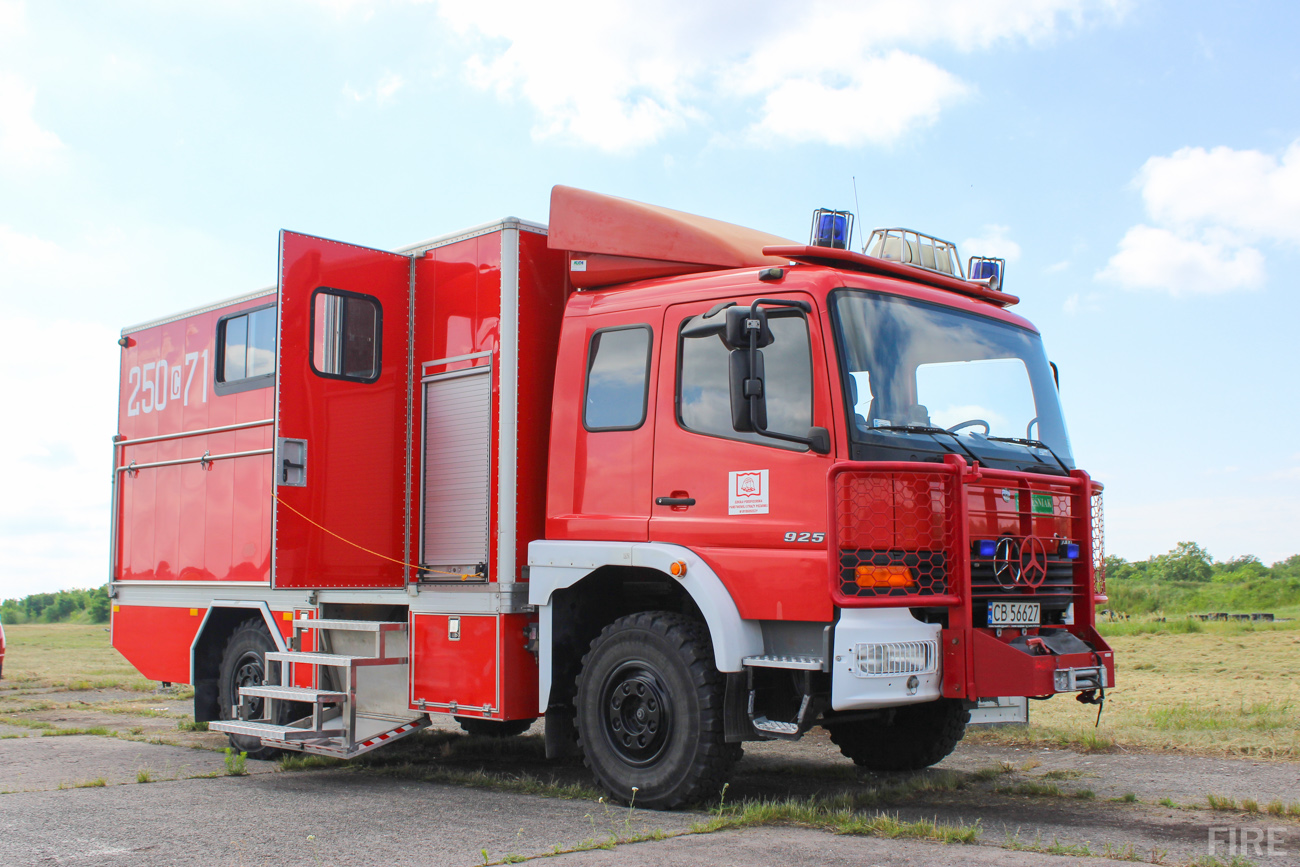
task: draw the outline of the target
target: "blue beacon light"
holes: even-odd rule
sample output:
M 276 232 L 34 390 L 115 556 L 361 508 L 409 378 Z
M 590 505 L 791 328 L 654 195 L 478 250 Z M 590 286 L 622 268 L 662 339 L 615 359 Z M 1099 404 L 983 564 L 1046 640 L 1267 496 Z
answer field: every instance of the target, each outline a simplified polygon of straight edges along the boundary
M 848 250 L 853 218 L 852 212 L 826 209 L 817 209 L 814 213 L 810 244 L 814 246 Z
M 977 555 L 982 558 L 990 558 L 994 556 L 996 551 L 996 542 L 993 540 L 980 540 L 976 543 Z

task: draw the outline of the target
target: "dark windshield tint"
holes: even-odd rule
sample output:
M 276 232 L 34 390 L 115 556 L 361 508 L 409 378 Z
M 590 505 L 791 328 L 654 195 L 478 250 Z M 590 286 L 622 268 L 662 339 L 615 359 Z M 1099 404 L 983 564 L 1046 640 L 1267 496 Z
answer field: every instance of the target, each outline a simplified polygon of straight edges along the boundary
M 853 410 L 852 438 L 860 442 L 880 442 L 882 437 L 919 436 L 889 428 L 920 426 L 942 428 L 957 433 L 961 445 L 990 459 L 1007 459 L 1026 448 L 989 440 L 991 436 L 1040 440 L 1070 466 L 1072 458 L 1054 380 L 1038 334 L 997 320 L 895 296 L 841 289 L 835 296 L 834 311 L 845 364 L 846 391 Z

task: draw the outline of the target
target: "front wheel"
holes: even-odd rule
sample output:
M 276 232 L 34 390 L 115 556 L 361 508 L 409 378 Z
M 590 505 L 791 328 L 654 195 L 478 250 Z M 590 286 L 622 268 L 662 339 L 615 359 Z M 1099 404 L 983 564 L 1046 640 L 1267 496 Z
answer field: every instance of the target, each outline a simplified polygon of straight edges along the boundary
M 740 753 L 739 746 L 725 743 L 723 720 L 725 681 L 714 665 L 712 647 L 705 625 L 681 614 L 658 611 L 624 616 L 605 628 L 592 643 L 577 681 L 577 727 L 585 762 L 614 800 L 655 809 L 669 809 L 718 795 Z
M 961 700 L 942 699 L 935 701 L 896 708 L 888 720 L 860 720 L 827 725 L 830 738 L 844 754 L 858 765 L 874 771 L 897 771 L 918 770 L 936 764 L 950 754 L 964 735 L 969 713 Z

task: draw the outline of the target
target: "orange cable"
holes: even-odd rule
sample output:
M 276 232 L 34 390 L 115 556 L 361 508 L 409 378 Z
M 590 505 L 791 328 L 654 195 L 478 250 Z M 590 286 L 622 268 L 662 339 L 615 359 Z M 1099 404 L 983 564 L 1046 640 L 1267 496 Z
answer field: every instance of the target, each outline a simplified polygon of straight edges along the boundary
M 431 569 L 388 556 L 364 547 L 330 530 L 312 519 L 281 499 L 277 494 L 273 494 L 274 500 L 320 530 L 349 545 L 379 558 L 422 572 L 456 576 L 464 580 L 468 578 L 479 578 L 486 577 L 479 573 L 463 574 Z

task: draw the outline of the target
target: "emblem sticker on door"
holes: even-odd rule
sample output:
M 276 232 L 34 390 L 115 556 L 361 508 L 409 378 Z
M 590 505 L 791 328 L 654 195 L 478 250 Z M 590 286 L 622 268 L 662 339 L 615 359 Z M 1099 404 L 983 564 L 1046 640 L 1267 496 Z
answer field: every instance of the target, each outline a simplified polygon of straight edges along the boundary
M 728 515 L 769 514 L 768 469 L 748 471 L 734 471 L 729 473 Z

